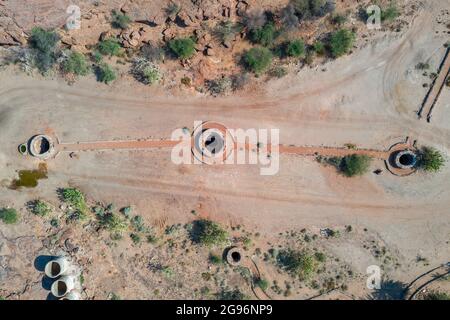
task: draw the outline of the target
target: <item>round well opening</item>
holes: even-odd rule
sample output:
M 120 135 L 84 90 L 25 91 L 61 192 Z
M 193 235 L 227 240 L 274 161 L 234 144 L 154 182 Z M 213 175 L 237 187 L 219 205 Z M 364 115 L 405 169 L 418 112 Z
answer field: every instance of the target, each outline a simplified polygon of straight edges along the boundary
M 42 136 L 40 137 L 34 141 L 34 150 L 36 150 L 40 155 L 47 153 L 50 149 L 50 142 L 46 137 Z
M 407 153 L 400 156 L 399 159 L 400 164 L 405 166 L 409 166 L 413 165 L 415 161 L 415 157 L 411 154 Z
M 241 259 L 241 255 L 240 253 L 235 251 L 236 252 L 232 252 L 231 255 L 231 257 L 233 261 L 234 262 L 236 263 L 240 261 Z

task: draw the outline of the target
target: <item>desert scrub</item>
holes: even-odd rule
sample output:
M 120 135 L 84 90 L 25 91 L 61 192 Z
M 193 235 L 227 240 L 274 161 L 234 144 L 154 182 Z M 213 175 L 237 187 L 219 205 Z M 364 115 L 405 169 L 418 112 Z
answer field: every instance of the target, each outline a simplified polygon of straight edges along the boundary
M 177 58 L 184 59 L 188 59 L 192 57 L 194 55 L 195 51 L 195 42 L 190 38 L 176 38 L 169 41 L 168 46 L 171 51 Z
M 56 60 L 56 53 L 59 40 L 60 40 L 59 35 L 52 31 L 48 31 L 43 29 L 44 28 L 36 27 L 32 29 L 31 34 L 29 41 L 30 46 L 35 49 L 34 62 L 38 69 L 43 73 L 47 72 L 55 64 Z
M 223 288 L 220 292 L 216 294 L 218 300 L 248 300 L 249 298 L 237 288 L 236 288 L 232 290 L 224 288 Z
M 449 294 L 445 292 L 433 291 L 428 293 L 423 296 L 423 300 L 446 300 L 446 301 L 450 300 L 450 294 Z
M 66 189 L 62 189 L 61 194 L 63 201 L 74 207 L 77 210 L 84 215 L 86 214 L 87 208 L 86 202 L 83 194 L 79 189 L 73 188 L 64 188 Z
M 294 40 L 288 43 L 286 49 L 286 54 L 291 57 L 299 57 L 304 56 L 305 52 L 305 45 L 303 41 L 304 40 L 298 39 L 296 40 Z
M 313 44 L 312 48 L 315 53 L 320 56 L 324 55 L 326 52 L 326 48 L 324 43 L 320 41 L 317 41 Z
M 228 20 L 226 21 L 222 21 L 214 28 L 213 32 L 213 36 L 219 41 L 223 43 L 227 43 L 235 38 L 236 34 L 240 32 L 242 28 L 239 24 L 234 24 L 232 21 Z
M 62 64 L 62 68 L 65 74 L 66 73 L 71 73 L 80 76 L 85 76 L 90 72 L 90 68 L 84 55 L 81 53 L 73 51 L 70 51 L 70 52 L 67 58 Z
M 6 224 L 14 224 L 18 222 L 19 218 L 17 211 L 13 208 L 4 208 L 0 209 L 0 220 L 1 220 Z
M 161 71 L 157 65 L 150 63 L 143 71 L 143 75 L 146 82 L 151 85 L 154 84 L 159 83 L 160 80 L 161 82 L 162 74 L 161 76 Z
M 254 279 L 254 285 L 261 288 L 263 291 L 267 290 L 269 286 L 269 282 L 266 280 L 261 278 L 258 278 Z
M 210 93 L 215 96 L 228 94 L 232 89 L 233 82 L 232 82 L 231 78 L 224 76 L 221 77 L 214 80 L 212 80 L 206 81 L 206 85 Z
M 136 233 L 132 233 L 131 232 L 130 237 L 134 245 L 138 245 L 141 241 L 141 237 L 137 234 Z
M 121 47 L 117 39 L 113 38 L 108 38 L 98 43 L 97 48 L 98 52 L 99 52 L 103 55 L 115 56 L 119 56 L 121 53 Z
M 369 156 L 353 154 L 348 156 L 343 157 L 340 166 L 340 170 L 345 176 L 350 177 L 361 175 L 365 174 L 369 169 L 372 160 Z
M 203 220 L 198 220 L 194 221 L 191 231 L 191 238 L 194 242 L 199 244 L 209 246 L 225 244 L 228 240 L 228 235 L 226 231 L 221 228 L 218 224 L 209 220 L 201 219 Z
M 209 262 L 213 264 L 218 265 L 222 263 L 223 263 L 223 261 L 221 257 L 217 255 L 210 253 L 209 258 Z
M 52 211 L 50 205 L 45 202 L 41 200 L 36 200 L 30 203 L 30 211 L 34 214 L 42 217 L 46 216 Z
M 434 148 L 430 147 L 424 147 L 419 151 L 419 156 L 418 167 L 423 170 L 427 172 L 436 172 L 440 171 L 445 164 L 445 161 L 444 157 L 441 152 Z
M 243 59 L 245 66 L 251 71 L 258 75 L 262 73 L 267 70 L 270 65 L 272 61 L 272 53 L 266 48 L 260 47 L 252 48 L 244 54 Z
M 348 53 L 352 47 L 356 37 L 352 31 L 345 29 L 340 29 L 331 35 L 329 44 L 331 53 L 334 58 L 342 56 Z
M 116 77 L 116 73 L 113 68 L 109 65 L 105 63 L 102 63 L 102 64 L 98 66 L 97 75 L 98 81 L 102 82 L 106 84 L 109 84 L 115 80 L 117 76 Z
M 391 21 L 395 20 L 399 15 L 399 11 L 396 4 L 393 2 L 391 2 L 389 6 L 381 10 L 381 20 L 382 22 Z
M 147 43 L 142 46 L 140 50 L 141 52 L 142 57 L 146 59 L 151 62 L 159 62 L 163 60 L 164 60 L 165 54 L 164 49 L 160 46 L 156 44 L 151 43 Z
M 305 279 L 309 277 L 316 272 L 317 268 L 317 262 L 314 257 L 305 251 L 298 251 L 290 249 L 282 250 L 278 253 L 277 258 L 277 262 L 280 267 L 293 275 L 298 275 L 301 279 Z
M 271 46 L 273 42 L 276 35 L 276 31 L 274 25 L 271 23 L 266 23 L 262 28 L 258 28 L 251 31 L 249 35 L 250 40 L 255 44 L 259 44 L 265 47 Z
M 113 10 L 111 14 L 111 24 L 114 28 L 121 29 L 127 29 L 131 21 L 131 18 L 121 12 L 119 12 L 115 10 Z

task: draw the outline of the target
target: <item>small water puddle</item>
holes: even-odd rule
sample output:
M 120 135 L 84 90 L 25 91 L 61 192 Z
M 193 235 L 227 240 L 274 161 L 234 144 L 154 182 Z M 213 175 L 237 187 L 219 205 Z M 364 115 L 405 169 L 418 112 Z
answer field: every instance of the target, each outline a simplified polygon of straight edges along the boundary
M 27 188 L 35 188 L 38 184 L 38 180 L 43 179 L 48 179 L 47 172 L 47 167 L 46 163 L 40 163 L 37 170 L 22 170 L 18 171 L 19 178 L 12 181 L 9 188 L 13 190 L 16 190 L 22 187 Z

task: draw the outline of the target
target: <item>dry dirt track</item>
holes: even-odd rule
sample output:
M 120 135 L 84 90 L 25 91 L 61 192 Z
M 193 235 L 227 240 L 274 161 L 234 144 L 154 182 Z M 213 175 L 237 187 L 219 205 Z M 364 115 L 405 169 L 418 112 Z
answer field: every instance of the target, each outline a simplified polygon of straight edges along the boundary
M 81 80 L 71 87 L 58 80 L 40 80 L 7 71 L 0 73 L 0 142 L 3 147 L 0 151 L 0 180 L 13 178 L 17 169 L 34 168 L 38 162 L 20 157 L 15 148 L 35 133 L 55 133 L 63 141 L 117 140 L 140 139 L 168 139 L 173 129 L 192 126 L 195 120 L 214 120 L 232 128 L 279 128 L 283 144 L 327 146 L 341 147 L 346 143 L 353 143 L 363 148 L 384 150 L 407 135 L 423 144 L 435 145 L 447 153 L 450 147 L 450 127 L 440 122 L 429 124 L 417 121 L 415 114 L 425 93 L 420 83 L 410 82 L 409 71 L 425 57 L 432 57 L 445 41 L 443 36 L 435 35 L 432 17 L 440 10 L 439 4 L 426 5 L 407 34 L 391 36 L 326 66 L 327 72 L 311 69 L 283 80 L 269 83 L 266 94 L 247 97 L 206 98 L 168 97 L 144 87 L 119 80 L 111 87 L 98 84 L 93 79 Z M 418 252 L 426 255 L 431 262 L 440 263 L 450 255 L 448 245 L 450 225 L 449 200 L 450 172 L 448 167 L 440 174 L 435 176 L 415 175 L 401 179 L 385 174 L 377 176 L 371 174 L 351 180 L 336 175 L 332 169 L 322 167 L 310 159 L 283 155 L 279 174 L 272 177 L 261 177 L 256 166 L 174 166 L 165 150 L 119 151 L 82 152 L 72 160 L 67 154 L 49 162 L 49 179 L 41 183 L 37 189 L 19 192 L 2 188 L 0 199 L 3 203 L 19 206 L 39 196 L 55 200 L 55 189 L 68 184 L 77 185 L 90 197 L 123 205 L 133 202 L 146 218 L 155 223 L 159 221 L 178 222 L 190 219 L 190 211 L 195 208 L 200 214 L 232 224 L 244 223 L 268 234 L 292 228 L 351 224 L 365 226 L 374 230 L 407 261 L 413 261 Z M 374 163 L 374 169 L 383 167 L 380 161 Z M 441 116 L 449 116 L 442 107 Z

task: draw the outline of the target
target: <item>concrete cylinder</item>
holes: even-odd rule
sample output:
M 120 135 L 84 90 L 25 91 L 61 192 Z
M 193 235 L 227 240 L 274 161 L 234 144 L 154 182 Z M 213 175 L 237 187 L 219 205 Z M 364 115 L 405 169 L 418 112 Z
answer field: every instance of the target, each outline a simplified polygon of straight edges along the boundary
M 66 293 L 68 294 L 60 299 L 61 300 L 80 300 L 80 295 L 77 291 L 73 290 L 68 293 Z
M 72 276 L 62 276 L 62 277 L 54 282 L 51 287 L 51 292 L 55 297 L 59 298 L 63 297 L 73 289 L 75 284 L 75 278 Z
M 64 274 L 67 270 L 68 266 L 68 262 L 66 258 L 64 257 L 59 257 L 55 259 L 48 262 L 45 267 L 45 274 L 50 278 L 56 278 L 59 276 Z

